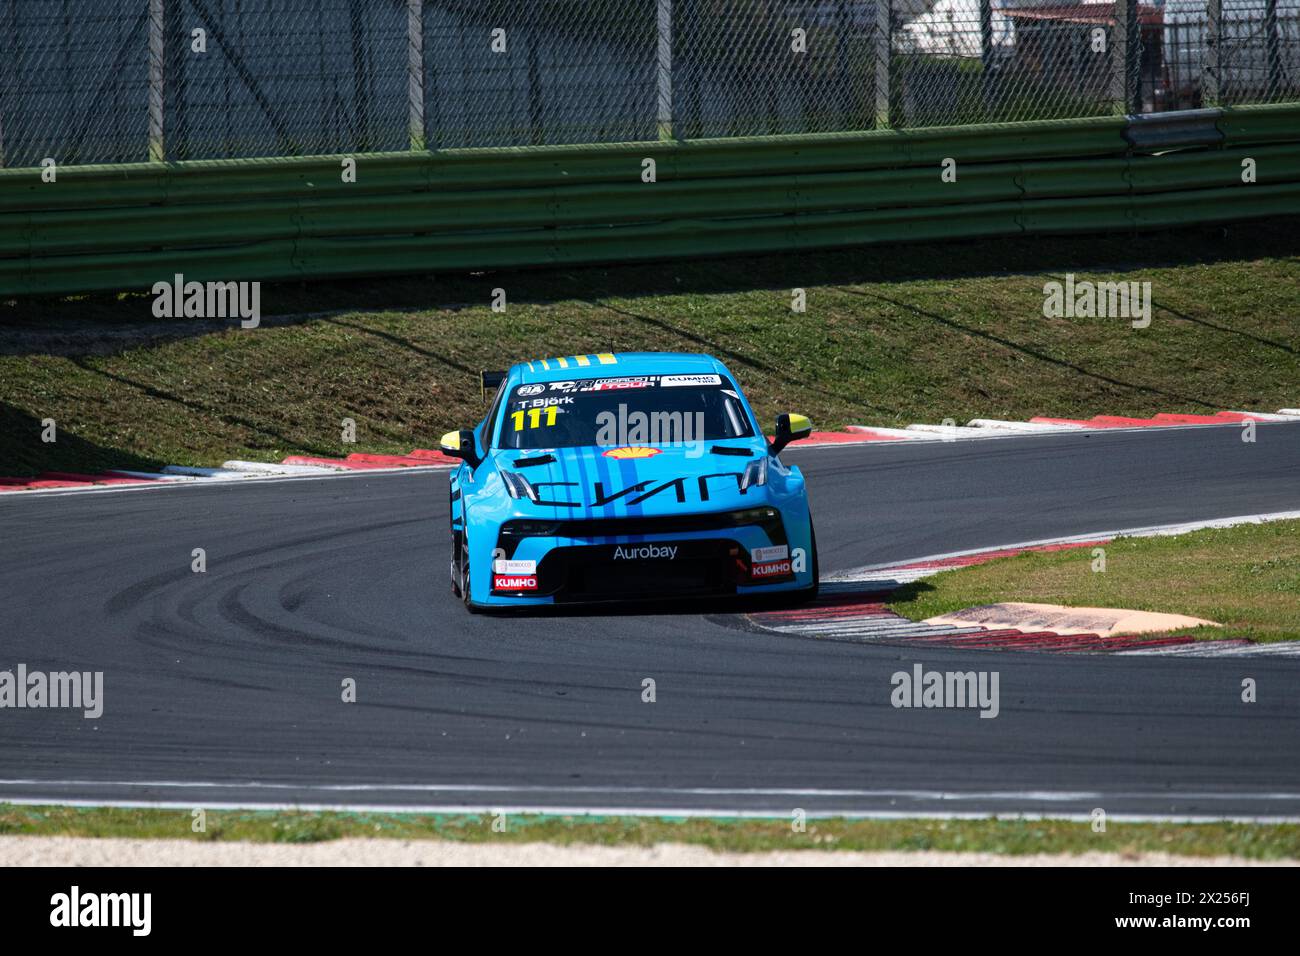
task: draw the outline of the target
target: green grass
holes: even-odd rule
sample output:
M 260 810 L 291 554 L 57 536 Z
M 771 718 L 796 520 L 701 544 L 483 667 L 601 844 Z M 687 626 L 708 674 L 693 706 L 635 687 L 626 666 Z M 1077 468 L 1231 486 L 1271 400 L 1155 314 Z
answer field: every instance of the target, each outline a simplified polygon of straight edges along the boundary
M 148 838 L 285 843 L 312 843 L 348 837 L 445 840 L 469 843 L 546 842 L 563 845 L 581 844 L 651 846 L 663 843 L 695 844 L 721 851 L 752 852 L 782 850 L 957 851 L 1012 854 L 1109 852 L 1130 855 L 1153 851 L 1195 857 L 1227 855 L 1253 859 L 1300 859 L 1300 826 L 1289 824 L 1250 824 L 1228 823 L 1180 824 L 1109 822 L 1105 833 L 1093 832 L 1090 823 L 983 819 L 855 821 L 841 819 L 807 820 L 805 833 L 794 832 L 789 820 L 691 819 L 522 815 L 507 817 L 505 832 L 494 831 L 492 816 L 228 811 L 207 812 L 205 833 L 193 833 L 190 811 L 119 808 L 30 807 L 0 804 L 0 835 Z
M 1300 403 L 1300 286 L 1295 280 L 1300 250 L 1300 223 L 1273 221 L 1232 230 L 1204 229 L 1136 236 L 1010 240 L 869 248 L 788 256 L 554 271 L 267 286 L 262 290 L 263 328 L 154 320 L 149 295 L 0 303 L 0 474 L 182 464 L 212 465 L 231 457 L 273 461 L 292 453 L 404 452 L 434 445 L 443 432 L 481 417 L 477 371 L 532 357 L 631 349 L 707 351 L 731 365 L 766 423 L 782 410 L 807 413 L 818 428 L 986 417 L 1085 416 L 1100 413 L 1211 412 L 1227 408 L 1270 410 Z M 1136 331 L 1123 319 L 1046 319 L 1042 285 L 1069 272 L 1081 277 L 1150 281 L 1156 306 L 1151 328 Z M 493 288 L 506 288 L 509 306 L 503 315 L 488 308 Z M 58 421 L 59 442 L 40 443 L 40 421 Z M 807 312 L 791 312 L 791 288 L 807 289 Z M 342 419 L 357 421 L 357 444 L 341 442 Z
M 1259 641 L 1300 640 L 1300 521 L 1279 521 L 1224 529 L 1209 529 L 1172 537 L 1120 538 L 1104 546 L 1106 571 L 1093 572 L 1092 548 L 1027 553 L 925 578 L 896 592 L 890 606 L 900 614 L 919 620 L 973 606 L 1009 601 L 1119 608 L 1184 614 L 1224 624 L 1223 628 L 1200 627 L 1171 632 L 1204 639 L 1245 638 Z

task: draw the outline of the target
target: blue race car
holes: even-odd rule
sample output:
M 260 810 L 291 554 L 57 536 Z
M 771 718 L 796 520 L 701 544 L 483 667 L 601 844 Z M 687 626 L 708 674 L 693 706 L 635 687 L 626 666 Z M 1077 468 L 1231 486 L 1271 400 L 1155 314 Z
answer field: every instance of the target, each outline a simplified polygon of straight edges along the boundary
M 450 478 L 451 587 L 470 610 L 558 604 L 790 592 L 792 597 L 812 598 L 819 587 L 817 553 L 804 479 L 798 467 L 784 465 L 778 455 L 787 444 L 811 434 L 811 423 L 802 415 L 781 414 L 769 444 L 729 369 L 711 356 L 673 353 L 608 353 L 525 362 L 503 373 L 483 372 L 483 389 L 498 388 L 485 419 L 474 429 L 448 433 L 440 440 L 443 453 L 462 460 Z

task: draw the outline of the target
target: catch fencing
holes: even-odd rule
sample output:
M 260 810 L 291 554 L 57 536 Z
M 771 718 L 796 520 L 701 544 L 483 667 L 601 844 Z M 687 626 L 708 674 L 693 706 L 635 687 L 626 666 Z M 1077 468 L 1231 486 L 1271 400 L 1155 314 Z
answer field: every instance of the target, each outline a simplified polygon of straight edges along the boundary
M 48 159 L 62 165 L 522 146 L 597 144 L 878 130 L 1075 118 L 1300 99 L 1300 0 L 1171 0 L 1154 6 L 1135 0 L 1087 3 L 1058 0 L 0 0 L 0 166 L 33 168 Z

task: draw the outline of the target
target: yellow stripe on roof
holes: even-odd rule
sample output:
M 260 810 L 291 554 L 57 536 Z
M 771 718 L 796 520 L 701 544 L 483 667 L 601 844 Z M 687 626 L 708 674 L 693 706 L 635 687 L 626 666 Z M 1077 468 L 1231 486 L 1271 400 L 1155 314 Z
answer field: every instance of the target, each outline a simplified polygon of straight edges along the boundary
M 547 360 L 541 360 L 541 365 L 544 370 L 549 370 L 549 365 Z
M 616 357 L 611 353 L 601 353 L 597 355 L 600 364 L 606 364 L 604 365 L 612 364 L 616 364 Z
M 574 356 L 578 365 L 583 367 L 591 365 L 590 359 L 585 355 Z
M 561 369 L 568 369 L 568 363 L 567 359 L 563 357 L 559 357 L 557 360 L 559 364 Z

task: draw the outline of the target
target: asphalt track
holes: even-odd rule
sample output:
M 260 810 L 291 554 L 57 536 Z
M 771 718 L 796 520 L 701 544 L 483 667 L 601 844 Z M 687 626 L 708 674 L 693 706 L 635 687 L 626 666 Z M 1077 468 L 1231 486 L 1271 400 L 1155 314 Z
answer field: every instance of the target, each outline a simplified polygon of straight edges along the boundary
M 766 813 L 1086 814 L 1097 806 L 1116 816 L 1300 817 L 1300 662 L 983 652 L 844 644 L 745 632 L 712 607 L 501 618 L 468 616 L 448 592 L 446 568 L 446 474 L 426 472 L 0 499 L 3 668 L 104 670 L 105 713 L 96 721 L 66 710 L 0 710 L 0 800 L 153 801 L 181 806 L 304 805 Z M 1261 424 L 1251 445 L 1234 426 L 793 450 L 787 453 L 809 476 L 824 571 L 1050 536 L 1300 508 L 1300 424 Z M 969 710 L 892 709 L 890 675 L 919 661 L 929 668 L 998 670 L 1002 713 L 990 721 Z M 1244 676 L 1258 680 L 1258 703 L 1239 700 Z M 207 549 L 207 573 L 189 569 L 195 547 Z M 357 703 L 340 701 L 342 679 L 357 681 Z M 656 680 L 656 703 L 641 701 L 646 677 Z

